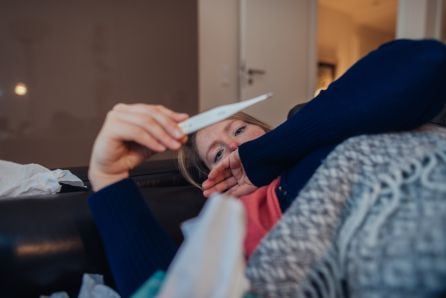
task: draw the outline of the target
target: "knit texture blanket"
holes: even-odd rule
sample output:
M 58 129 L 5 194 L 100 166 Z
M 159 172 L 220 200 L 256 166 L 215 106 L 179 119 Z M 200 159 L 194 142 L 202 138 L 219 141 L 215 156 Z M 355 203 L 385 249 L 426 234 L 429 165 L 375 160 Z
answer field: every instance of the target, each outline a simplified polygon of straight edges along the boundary
M 325 160 L 275 227 L 262 241 L 250 259 L 246 273 L 251 282 L 251 292 L 257 297 L 438 297 L 446 294 L 446 129 L 432 126 L 426 126 L 410 132 L 363 136 L 352 138 L 339 145 Z

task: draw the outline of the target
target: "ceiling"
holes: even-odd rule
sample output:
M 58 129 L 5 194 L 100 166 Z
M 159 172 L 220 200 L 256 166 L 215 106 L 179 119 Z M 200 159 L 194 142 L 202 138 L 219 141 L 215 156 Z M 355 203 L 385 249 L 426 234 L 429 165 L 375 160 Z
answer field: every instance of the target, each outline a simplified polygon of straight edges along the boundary
M 395 33 L 398 0 L 319 0 L 319 4 L 350 16 L 359 24 L 379 30 L 391 33 Z

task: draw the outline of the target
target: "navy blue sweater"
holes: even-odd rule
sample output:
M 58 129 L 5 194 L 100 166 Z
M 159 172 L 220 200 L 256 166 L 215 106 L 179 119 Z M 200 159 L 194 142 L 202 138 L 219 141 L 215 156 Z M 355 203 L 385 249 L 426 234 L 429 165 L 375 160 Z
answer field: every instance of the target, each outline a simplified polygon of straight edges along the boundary
M 356 63 L 341 77 L 330 85 L 328 89 L 322 92 L 296 114 L 271 132 L 257 139 L 239 146 L 239 154 L 248 177 L 256 186 L 264 186 L 280 175 L 282 185 L 287 191 L 288 198 L 295 198 L 302 186 L 306 183 L 320 163 L 336 145 L 351 136 L 412 129 L 428 121 L 438 114 L 446 101 L 444 90 L 446 83 L 446 46 L 438 41 L 430 40 L 419 41 L 407 40 L 398 40 L 385 44 Z
M 287 190 L 289 201 L 281 205 L 286 207 L 305 184 L 329 152 L 338 144 L 349 137 L 361 134 L 412 129 L 426 122 L 438 113 L 446 99 L 442 90 L 446 83 L 446 46 L 436 41 L 420 41 L 398 40 L 387 44 L 363 58 L 328 88 L 287 121 L 274 130 L 255 140 L 242 145 L 239 149 L 241 159 L 248 176 L 254 184 L 259 186 L 267 184 L 281 174 L 281 185 Z M 89 201 L 90 208 L 103 242 L 113 275 L 119 291 L 124 298 L 130 295 L 152 274 L 158 269 L 166 269 L 175 254 L 176 248 L 166 232 L 161 228 L 144 202 L 142 196 L 133 182 L 127 179 L 109 186 L 90 196 Z
M 152 275 L 156 270 L 166 270 L 176 252 L 176 247 L 173 241 L 158 223 L 149 209 L 135 183 L 128 178 L 102 189 L 90 196 L 88 200 L 91 212 L 102 239 L 111 270 L 119 292 L 122 297 L 128 297 Z

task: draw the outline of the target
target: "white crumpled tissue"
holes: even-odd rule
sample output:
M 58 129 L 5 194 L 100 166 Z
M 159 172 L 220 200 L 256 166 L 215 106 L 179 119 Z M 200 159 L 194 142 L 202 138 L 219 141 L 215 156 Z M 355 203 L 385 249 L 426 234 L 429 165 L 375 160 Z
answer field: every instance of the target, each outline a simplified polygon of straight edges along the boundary
M 90 274 L 86 273 L 83 275 L 81 288 L 79 292 L 78 298 L 120 298 L 120 295 L 112 289 L 104 284 L 103 276 L 99 274 Z M 56 292 L 48 296 L 42 294 L 39 298 L 70 298 L 66 292 Z
M 0 199 L 5 198 L 21 197 L 25 196 L 38 195 L 53 194 L 59 192 L 61 188 L 60 182 L 76 186 L 85 187 L 82 181 L 68 170 L 63 170 L 59 169 L 55 170 L 50 170 L 38 164 L 26 164 L 24 165 L 4 160 L 0 160 Z
M 181 298 L 185 297 L 206 298 L 241 297 L 249 288 L 249 280 L 244 276 L 245 262 L 243 254 L 243 247 L 245 232 L 246 219 L 243 206 L 239 200 L 220 194 L 214 194 L 208 201 L 198 217 L 183 224 L 182 228 L 186 238 L 169 268 L 165 279 L 157 298 Z

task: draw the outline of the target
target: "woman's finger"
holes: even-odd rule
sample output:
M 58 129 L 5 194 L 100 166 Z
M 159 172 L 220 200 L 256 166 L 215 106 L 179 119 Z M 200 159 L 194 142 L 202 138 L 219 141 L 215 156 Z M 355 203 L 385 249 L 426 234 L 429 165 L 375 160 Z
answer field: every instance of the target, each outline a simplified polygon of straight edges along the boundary
M 128 122 L 123 120 L 119 117 L 114 112 L 110 112 L 107 117 L 109 118 L 106 126 L 103 132 L 114 140 L 118 141 L 130 141 L 135 142 L 152 150 L 156 152 L 163 152 L 167 148 L 145 130 L 139 126 Z
M 233 176 L 231 172 L 228 170 L 218 177 L 218 179 L 206 179 L 202 184 L 202 188 L 205 189 L 210 188 L 219 183 L 223 181 L 228 178 Z
M 154 119 L 173 137 L 179 140 L 185 137 L 185 135 L 178 125 L 178 122 L 185 120 L 190 116 L 184 113 L 178 113 L 171 110 L 161 105 L 151 105 L 139 104 L 135 104 L 128 108 L 133 112 L 138 113 L 145 115 Z
M 208 197 L 212 194 L 216 192 L 224 192 L 238 184 L 235 178 L 233 177 L 231 177 L 217 184 L 211 188 L 207 189 L 203 191 L 203 195 L 206 197 Z
M 137 113 L 131 113 L 124 111 L 113 111 L 114 114 L 115 112 L 115 116 L 121 120 L 136 126 L 142 129 L 152 136 L 157 142 L 168 148 L 172 150 L 176 150 L 181 147 L 181 143 L 166 132 L 162 126 L 155 119 L 151 117 L 147 117 L 146 115 Z
M 173 136 L 175 137 L 175 134 L 183 133 L 179 128 L 177 124 L 179 122 L 188 119 L 189 115 L 185 113 L 181 113 L 175 112 L 161 105 L 136 104 L 117 104 L 114 108 L 114 110 L 130 112 L 131 113 L 137 113 L 146 115 L 150 117 L 158 118 L 162 118 L 164 119 L 159 121 L 167 120 L 166 126 L 167 124 L 171 130 Z M 180 132 L 176 132 L 177 129 Z M 182 138 L 181 137 L 176 138 Z
M 167 115 L 172 118 L 178 122 L 186 120 L 190 116 L 186 113 L 181 113 L 175 112 L 161 105 L 159 105 L 158 108 Z
M 234 197 L 239 198 L 243 196 L 251 193 L 255 190 L 257 189 L 257 188 L 251 185 L 247 185 L 247 184 L 245 185 L 238 185 L 228 190 L 227 194 Z
M 226 157 L 220 162 L 209 172 L 208 177 L 209 180 L 218 180 L 223 178 L 228 174 L 225 174 L 229 171 L 231 171 L 230 165 L 230 161 L 229 157 L 230 156 Z
M 129 151 L 127 155 L 122 158 L 125 159 L 125 163 L 128 169 L 128 170 L 132 170 L 153 154 L 153 151 L 148 150 L 147 147 L 141 145 L 134 142 L 128 142 Z
M 161 113 L 153 115 L 153 118 L 162 126 L 164 130 L 170 134 L 173 137 L 178 140 L 182 139 L 185 135 L 184 133 L 178 125 L 177 122 L 173 121 L 172 118 L 166 117 L 164 114 Z

